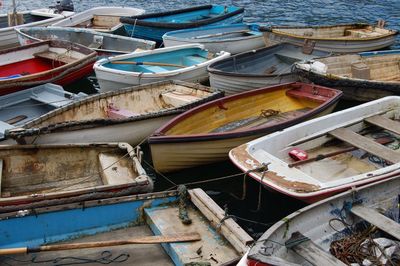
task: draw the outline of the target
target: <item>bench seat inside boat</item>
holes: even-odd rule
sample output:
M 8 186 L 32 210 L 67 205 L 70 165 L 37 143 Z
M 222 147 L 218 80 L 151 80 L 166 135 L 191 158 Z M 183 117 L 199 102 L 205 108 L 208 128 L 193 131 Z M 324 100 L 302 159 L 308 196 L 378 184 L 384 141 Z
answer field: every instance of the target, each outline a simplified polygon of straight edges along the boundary
M 183 59 L 183 65 L 188 66 L 190 66 L 202 63 L 206 61 L 207 61 L 207 59 L 201 56 L 191 55 L 193 56 L 185 56 Z
M 300 99 L 304 99 L 315 102 L 322 103 L 329 101 L 329 99 L 331 98 L 320 95 L 315 94 L 311 95 L 310 93 L 298 90 L 287 90 L 286 93 L 288 96 Z
M 33 54 L 34 57 L 39 58 L 51 60 L 58 61 L 66 64 L 71 63 L 76 61 L 77 60 L 69 56 L 64 55 L 49 51 L 44 51 L 46 52 L 41 52 Z
M 199 99 L 200 98 L 194 95 L 178 93 L 173 91 L 171 92 L 166 92 L 161 94 L 163 101 L 168 104 L 174 106 L 180 106 L 186 104 L 188 104 L 194 101 Z
M 125 162 L 113 154 L 99 153 L 98 158 L 100 163 L 99 166 L 100 167 L 99 171 L 104 185 L 113 185 L 124 184 L 133 182 L 134 177 L 138 175 L 133 172 L 133 165 L 124 165 L 121 163 Z

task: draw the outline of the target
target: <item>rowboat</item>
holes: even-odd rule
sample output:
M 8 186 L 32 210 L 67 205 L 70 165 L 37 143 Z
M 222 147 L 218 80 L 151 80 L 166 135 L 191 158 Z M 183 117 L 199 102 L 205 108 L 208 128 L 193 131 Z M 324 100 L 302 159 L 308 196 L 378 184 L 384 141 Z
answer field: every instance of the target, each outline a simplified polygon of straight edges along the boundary
M 215 54 L 210 53 L 200 44 L 185 45 L 140 52 L 124 55 L 120 55 L 108 58 L 101 59 L 94 64 L 94 68 L 101 91 L 109 91 L 130 86 L 166 80 L 180 80 L 194 82 L 200 82 L 208 80 L 207 66 L 217 61 L 228 57 L 230 54 L 226 52 L 222 52 Z
M 85 96 L 85 93 L 74 94 L 63 90 L 63 87 L 49 83 L 48 84 L 40 85 L 33 88 L 13 93 L 6 95 L 0 96 L 0 138 L 4 138 L 4 130 L 20 126 L 27 122 L 48 112 L 77 100 Z
M 244 171 L 250 171 L 262 165 L 268 165 L 267 170 L 257 171 L 249 173 L 250 176 L 268 188 L 301 200 L 311 203 L 345 190 L 400 174 L 400 153 L 396 150 L 400 125 L 397 120 L 400 109 L 400 97 L 392 96 L 387 97 L 338 112 L 294 126 L 283 131 L 262 137 L 233 149 L 229 155 L 232 162 Z M 302 153 L 302 158 L 295 155 Z
M 398 31 L 383 28 L 383 25 L 376 26 L 360 23 L 355 24 L 348 24 L 324 26 L 283 26 L 263 27 L 259 29 L 264 32 L 264 37 L 266 45 L 270 45 L 278 43 L 286 42 L 298 45 L 303 45 L 307 44 L 316 49 L 329 52 L 342 53 L 355 53 L 381 49 L 390 46 L 395 43 L 396 37 Z
M 96 53 L 88 48 L 80 45 L 64 41 L 51 40 L 32 44 L 20 47 L 12 48 L 0 51 L 0 95 L 3 95 L 46 83 L 53 83 L 64 86 L 91 73 L 93 64 L 96 59 Z
M 400 71 L 398 64 L 400 57 L 400 50 L 388 50 L 386 51 L 367 52 L 351 55 L 345 55 L 322 58 L 315 61 L 303 62 L 295 64 L 294 72 L 306 79 L 321 85 L 338 88 L 343 91 L 346 99 L 357 101 L 369 101 L 381 98 L 390 95 L 400 95 Z
M 148 141 L 151 149 L 153 164 L 156 170 L 163 173 L 175 171 L 195 166 L 211 163 L 228 159 L 229 150 L 250 140 L 285 128 L 311 118 L 331 112 L 341 96 L 341 92 L 333 89 L 301 83 L 289 83 L 251 91 L 215 100 L 192 109 L 174 118 L 157 130 L 150 136 Z
M 18 43 L 17 35 L 14 30 L 20 26 L 27 27 L 40 26 L 44 26 L 49 25 L 65 18 L 69 17 L 74 14 L 73 10 L 69 10 L 68 8 L 59 5 L 52 8 L 45 8 L 27 11 L 16 12 L 16 15 L 12 14 L 0 14 L 0 25 L 2 25 L 0 29 L 0 48 L 4 49 L 5 48 L 15 47 Z
M 61 264 L 68 261 L 69 264 L 82 263 L 82 259 L 92 265 L 99 264 L 98 261 L 121 265 L 141 265 L 145 266 L 156 265 L 232 265 L 241 257 L 253 240 L 232 218 L 225 217 L 224 212 L 205 192 L 200 189 L 189 190 L 180 189 L 179 191 L 173 191 L 105 199 L 53 206 L 20 212 L 1 213 L 0 228 L 0 261 L 5 264 L 10 261 L 31 261 L 31 252 L 36 252 L 34 261 L 51 261 L 57 257 L 57 262 Z
M 244 9 L 233 6 L 213 5 L 202 5 L 204 6 L 199 6 L 182 9 L 163 12 L 140 15 L 128 17 L 123 17 L 119 20 L 123 23 L 128 36 L 133 36 L 139 38 L 156 41 L 158 44 L 162 43 L 162 36 L 166 33 L 170 31 L 208 26 L 209 25 L 218 25 L 238 23 L 242 22 L 243 18 Z
M 137 194 L 151 192 L 153 188 L 152 179 L 146 174 L 134 149 L 128 143 L 98 143 L 96 144 L 18 145 L 1 145 L 0 150 L 0 164 L 2 171 L 0 207 L 0 212 L 6 212 L 24 209 L 48 206 L 52 204 L 66 203 L 119 195 Z
M 381 233 L 384 232 L 398 240 L 400 231 L 398 214 L 398 189 L 400 185 L 399 177 L 392 178 L 351 190 L 303 208 L 280 220 L 265 232 L 251 249 L 239 265 L 257 265 L 261 266 L 270 265 L 284 266 L 305 265 L 315 265 L 339 266 L 350 265 L 350 261 L 346 263 L 333 256 L 335 254 L 347 259 L 358 256 L 359 262 L 383 253 L 376 252 L 374 255 L 373 249 L 380 249 L 386 253 L 381 258 L 388 260 L 396 253 L 389 252 L 390 240 Z M 370 249 L 365 249 L 363 254 L 360 250 L 360 244 L 369 242 L 369 238 L 374 239 L 375 245 L 370 245 Z M 372 230 L 368 233 L 369 226 L 376 226 L 378 230 Z M 386 239 L 384 247 L 377 244 L 382 241 Z M 367 265 L 353 262 L 353 265 Z M 368 253 L 368 258 L 364 255 Z
M 97 31 L 108 33 L 120 33 L 121 29 L 123 33 L 123 26 L 120 22 L 120 17 L 127 16 L 134 16 L 144 14 L 145 10 L 137 8 L 125 7 L 103 6 L 92 8 L 87 10 L 76 14 L 68 18 L 64 19 L 52 24 L 52 26 L 68 27 L 81 28 L 88 28 Z
M 224 51 L 234 54 L 256 49 L 264 47 L 265 45 L 262 34 L 258 29 L 260 27 L 256 24 L 233 24 L 231 25 L 223 25 L 202 27 L 193 29 L 188 29 L 168 32 L 163 35 L 163 42 L 165 47 L 194 43 L 198 43 L 203 44 L 206 49 L 213 53 Z
M 292 67 L 294 62 L 311 59 L 317 57 L 327 56 L 330 53 L 314 50 L 311 53 L 302 47 L 290 44 L 279 44 L 268 47 L 246 52 L 226 58 L 210 65 L 208 69 L 210 80 L 210 85 L 215 88 L 225 91 L 227 95 L 239 93 L 245 91 L 263 87 L 298 81 L 299 77 L 291 72 Z
M 102 56 L 108 56 L 120 54 L 124 54 L 133 52 L 137 49 L 142 50 L 151 50 L 155 48 L 155 42 L 106 33 L 98 32 L 89 29 L 62 27 L 48 26 L 50 27 L 42 27 L 20 28 L 16 29 L 19 41 L 21 45 L 25 45 L 36 42 L 53 39 L 69 41 L 75 43 L 77 43 L 92 49 Z
M 223 96 L 222 92 L 213 90 L 202 85 L 176 81 L 165 81 L 156 83 L 138 86 L 99 94 L 86 98 L 43 115 L 8 132 L 6 136 L 9 140 L 1 142 L 10 144 L 15 143 L 14 138 L 20 143 L 43 144 L 99 142 L 127 142 L 132 145 L 136 145 L 146 139 L 156 129 L 178 114 L 203 103 Z

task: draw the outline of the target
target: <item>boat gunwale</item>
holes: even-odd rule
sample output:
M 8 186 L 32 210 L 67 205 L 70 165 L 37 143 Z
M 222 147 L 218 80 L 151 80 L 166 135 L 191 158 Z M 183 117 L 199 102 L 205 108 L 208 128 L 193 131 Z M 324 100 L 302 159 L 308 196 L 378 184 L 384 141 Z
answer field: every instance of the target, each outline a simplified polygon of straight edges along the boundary
M 39 134 L 46 134 L 54 132 L 58 132 L 83 129 L 84 128 L 93 128 L 110 125 L 122 124 L 136 121 L 140 121 L 153 118 L 163 117 L 181 113 L 193 107 L 207 102 L 213 99 L 217 99 L 223 96 L 224 92 L 219 90 L 213 89 L 204 85 L 175 80 L 165 80 L 167 81 L 162 81 L 143 84 L 138 86 L 133 86 L 116 90 L 93 95 L 71 103 L 51 111 L 20 126 L 16 132 L 8 131 L 5 134 L 5 138 L 9 138 L 31 136 Z M 202 98 L 195 102 L 188 103 L 183 105 L 178 108 L 169 108 L 169 109 L 131 117 L 119 119 L 103 118 L 78 121 L 70 121 L 55 123 L 45 126 L 34 127 L 39 123 L 56 116 L 61 113 L 97 100 L 104 99 L 117 95 L 125 94 L 134 91 L 145 90 L 149 87 L 156 87 L 164 85 L 178 85 L 188 87 L 192 89 L 205 91 L 210 93 L 207 97 Z M 69 129 L 76 126 L 80 128 Z
M 291 46 L 300 47 L 300 46 L 286 42 L 283 42 L 269 46 L 256 49 L 236 54 L 220 60 L 211 64 L 207 67 L 207 71 L 212 74 L 231 77 L 229 76 L 238 77 L 265 78 L 284 77 L 289 76 L 294 74 L 290 69 L 287 73 L 273 74 L 261 74 L 243 73 L 228 71 L 224 71 L 214 67 L 220 64 L 225 63 L 230 61 L 234 61 L 238 58 L 245 57 L 249 55 L 254 55 L 258 52 L 276 48 L 277 47 L 285 45 L 286 46 Z M 315 59 L 322 58 L 329 56 L 332 53 L 326 52 L 327 54 L 324 56 L 319 57 L 315 57 Z M 321 50 L 313 49 L 320 52 L 325 52 Z M 275 53 L 271 53 L 272 57 Z
M 320 37 L 304 36 L 296 34 L 288 33 L 279 30 L 279 28 L 284 29 L 310 29 L 308 28 L 315 29 L 322 28 L 322 29 L 326 28 L 352 26 L 374 26 L 367 23 L 354 23 L 352 24 L 341 24 L 333 25 L 311 26 L 280 26 L 264 27 L 260 27 L 260 32 L 269 32 L 275 34 L 294 38 L 299 39 L 307 40 L 324 41 L 324 40 L 329 41 L 335 41 L 340 42 L 349 41 L 360 42 L 374 40 L 382 39 L 388 37 L 395 37 L 395 35 L 399 34 L 399 30 L 389 29 L 384 29 L 388 31 L 388 33 L 379 36 L 365 37 L 354 37 L 342 38 L 346 36 L 340 38 L 330 37 Z
M 335 105 L 339 100 L 343 93 L 339 90 L 317 85 L 313 85 L 316 87 L 321 87 L 330 91 L 335 94 L 316 108 L 314 108 L 306 112 L 301 116 L 290 120 L 281 122 L 271 126 L 262 125 L 244 130 L 212 133 L 204 133 L 185 135 L 165 135 L 165 132 L 185 119 L 210 107 L 222 104 L 227 101 L 232 102 L 244 97 L 242 96 L 249 97 L 259 94 L 266 94 L 271 91 L 281 90 L 284 86 L 290 86 L 304 83 L 296 82 L 291 82 L 257 89 L 228 96 L 205 103 L 177 116 L 169 121 L 161 127 L 156 130 L 148 139 L 148 144 L 163 144 L 193 142 L 198 142 L 208 140 L 214 141 L 234 138 L 238 138 L 265 133 L 270 131 L 274 132 L 298 123 L 326 110 Z
M 150 27 L 165 28 L 181 29 L 198 27 L 203 25 L 207 25 L 212 23 L 217 22 L 236 15 L 244 13 L 244 8 L 233 6 L 231 6 L 239 9 L 233 11 L 226 14 L 211 18 L 199 20 L 195 22 L 178 23 L 164 22 L 154 22 L 142 20 L 142 19 L 162 17 L 165 16 L 178 14 L 190 12 L 199 10 L 210 9 L 214 6 L 224 6 L 222 5 L 203 5 L 201 6 L 197 6 L 181 9 L 162 12 L 145 14 L 136 16 L 124 17 L 120 17 L 120 22 L 130 25 Z

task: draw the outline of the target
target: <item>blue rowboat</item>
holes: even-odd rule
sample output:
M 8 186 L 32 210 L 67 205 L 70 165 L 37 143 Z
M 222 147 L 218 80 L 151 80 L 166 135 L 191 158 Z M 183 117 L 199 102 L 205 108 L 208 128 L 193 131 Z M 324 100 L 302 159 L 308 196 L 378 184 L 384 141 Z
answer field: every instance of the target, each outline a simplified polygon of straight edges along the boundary
M 29 121 L 53 110 L 77 100 L 87 95 L 83 93 L 75 94 L 63 90 L 61 86 L 49 83 L 42 85 L 30 89 L 8 94 L 0 97 L 0 138 L 4 138 L 4 130 L 12 128 L 22 125 Z
M 200 6 L 183 9 L 164 12 L 147 14 L 129 17 L 123 17 L 119 20 L 124 24 L 128 36 L 152 40 L 161 43 L 162 41 L 162 37 L 166 32 L 183 29 L 195 28 L 210 25 L 215 25 L 239 23 L 242 22 L 243 18 L 244 8 L 234 7 L 236 6 L 211 5 L 203 5 L 205 6 Z
M 90 259 L 97 257 L 106 249 L 111 253 L 112 257 L 124 258 L 124 265 L 199 265 L 220 265 L 237 261 L 245 253 L 253 239 L 237 225 L 233 219 L 224 216 L 224 212 L 201 188 L 187 191 L 180 188 L 179 192 L 173 191 L 114 198 L 63 205 L 58 205 L 15 213 L 0 214 L 0 254 L 4 255 L 14 253 L 21 246 L 28 247 L 27 253 L 31 252 L 43 245 L 51 245 L 57 242 L 64 241 L 68 243 L 98 243 L 91 249 L 74 249 L 52 252 L 39 253 L 32 255 L 41 261 L 57 257 L 75 257 Z M 153 240 L 155 235 L 161 235 L 165 237 L 172 234 L 179 238 L 184 235 L 201 236 L 201 241 L 144 245 L 139 244 L 107 247 L 98 247 L 102 244 L 109 244 L 111 240 L 132 241 L 142 239 L 146 236 Z M 30 254 L 20 254 L 11 256 L 0 256 L 0 262 L 5 264 L 9 259 L 28 260 L 32 258 Z
M 261 48 L 265 46 L 264 40 L 262 34 L 259 30 L 259 26 L 256 24 L 245 24 L 241 23 L 238 24 L 210 26 L 193 29 L 188 29 L 169 32 L 163 35 L 163 41 L 165 46 L 167 47 L 186 44 L 199 43 L 205 46 L 205 48 L 214 53 L 224 51 L 234 54 L 256 49 Z
M 193 82 L 200 82 L 208 80 L 207 66 L 224 58 L 229 57 L 230 53 L 224 52 L 214 54 L 204 49 L 204 46 L 199 44 L 188 44 L 179 46 L 169 47 L 117 56 L 101 59 L 94 64 L 94 68 L 101 91 L 109 91 L 127 87 L 160 81 L 171 80 L 177 80 Z

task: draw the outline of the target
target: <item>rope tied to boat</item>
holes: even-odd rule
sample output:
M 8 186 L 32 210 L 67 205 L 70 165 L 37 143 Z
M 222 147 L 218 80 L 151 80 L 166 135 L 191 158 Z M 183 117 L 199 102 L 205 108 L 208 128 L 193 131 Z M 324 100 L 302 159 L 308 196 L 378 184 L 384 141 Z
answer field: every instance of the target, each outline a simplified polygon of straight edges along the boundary
M 261 109 L 260 117 L 266 118 L 277 115 L 281 112 L 279 110 L 269 109 Z
M 187 225 L 192 223 L 192 220 L 189 218 L 187 208 L 188 194 L 187 187 L 183 185 L 179 185 L 177 189 L 178 193 L 179 201 L 178 209 L 179 207 L 179 218 L 182 222 L 183 224 Z

